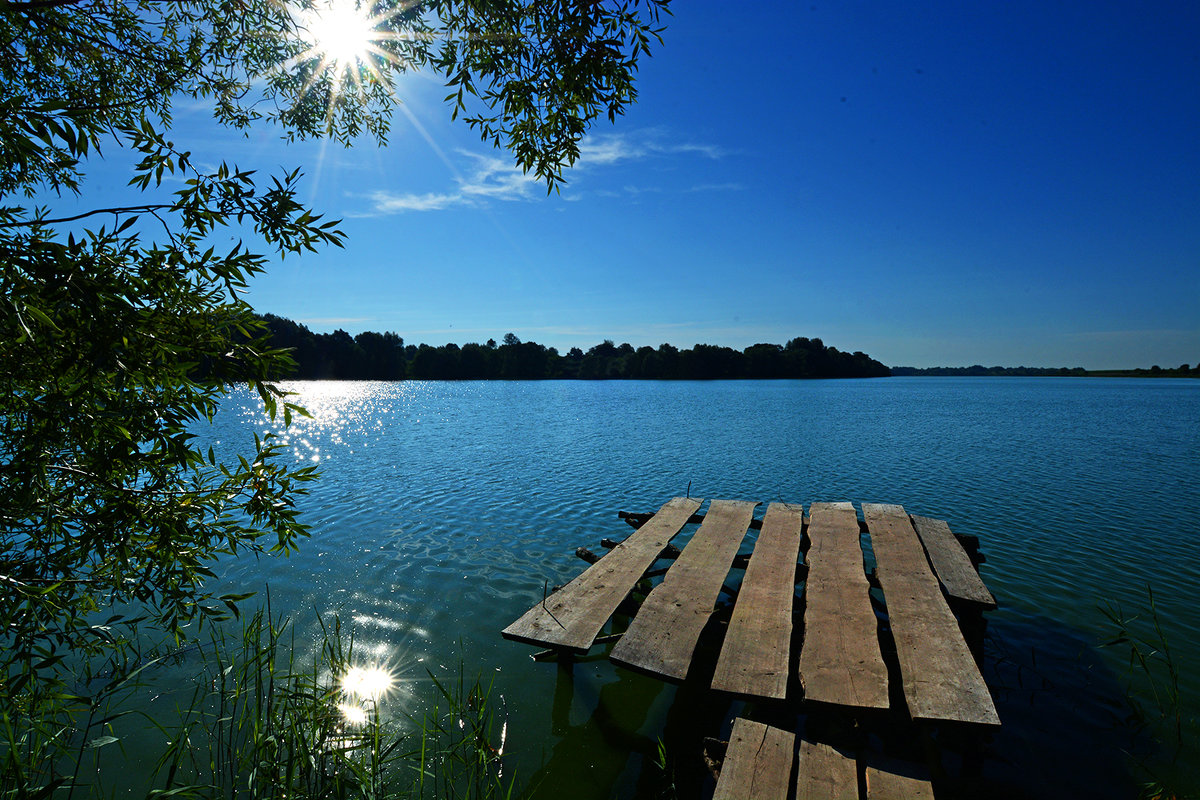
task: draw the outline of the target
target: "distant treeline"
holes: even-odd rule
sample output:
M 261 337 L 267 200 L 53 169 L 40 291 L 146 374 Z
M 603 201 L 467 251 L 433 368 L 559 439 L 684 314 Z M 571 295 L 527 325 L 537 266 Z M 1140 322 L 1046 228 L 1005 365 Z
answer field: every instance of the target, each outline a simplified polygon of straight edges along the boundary
M 1200 362 L 1194 368 L 1185 363 L 1177 368 L 1163 368 L 1156 364 L 1148 369 L 1140 368 L 1128 370 L 1086 370 L 1080 367 L 1068 368 L 1003 367 L 999 366 L 987 367 L 976 365 L 968 367 L 948 367 L 918 368 L 897 366 L 890 369 L 893 376 L 1071 376 L 1094 377 L 1200 377 Z
M 888 367 L 861 352 L 847 353 L 825 345 L 821 339 L 795 338 L 784 344 L 756 344 L 741 351 L 727 347 L 703 344 L 682 350 L 668 344 L 637 348 L 607 340 L 585 351 L 572 347 L 566 354 L 534 342 L 523 342 L 510 332 L 499 344 L 490 338 L 486 343 L 450 344 L 439 346 L 406 344 L 397 333 L 364 332 L 354 336 L 340 329 L 330 334 L 313 333 L 304 325 L 273 315 L 264 315 L 274 346 L 289 349 L 297 367 L 288 377 L 300 379 L 531 379 L 556 378 L 607 379 L 689 379 L 885 377 L 891 374 Z
M 1065 368 L 1010 367 L 973 365 L 968 367 L 946 367 L 918 368 L 898 366 L 892 368 L 892 375 L 897 376 L 1054 376 L 1087 375 L 1086 371 L 1081 367 Z

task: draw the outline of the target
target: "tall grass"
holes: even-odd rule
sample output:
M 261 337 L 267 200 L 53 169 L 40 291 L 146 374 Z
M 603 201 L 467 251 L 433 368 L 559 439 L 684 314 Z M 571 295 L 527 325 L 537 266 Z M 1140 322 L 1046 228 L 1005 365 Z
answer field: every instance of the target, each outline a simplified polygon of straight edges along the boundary
M 24 680 L 13 694 L 12 672 L 4 687 L 8 702 L 0 712 L 0 798 L 97 798 L 119 793 L 159 798 L 319 798 L 488 800 L 515 796 L 514 783 L 502 773 L 504 729 L 489 687 L 468 678 L 461 664 L 453 681 L 431 677 L 436 696 L 432 710 L 412 715 L 388 712 L 382 670 L 365 671 L 355 658 L 353 642 L 336 619 L 325 627 L 317 655 L 300 663 L 292 624 L 263 610 L 245 620 L 234 637 L 215 636 L 205 646 L 92 670 L 84 664 L 73 687 L 64 680 Z M 151 696 L 167 693 L 180 699 L 167 717 L 149 712 Z M 158 742 L 158 752 L 146 753 L 147 742 Z
M 1146 800 L 1183 800 L 1186 796 L 1179 791 L 1171 774 L 1187 748 L 1189 720 L 1185 719 L 1180 690 L 1180 670 L 1161 622 L 1152 587 L 1147 588 L 1148 610 L 1142 614 L 1127 614 L 1120 605 L 1110 601 L 1100 608 L 1112 628 L 1102 647 L 1128 649 L 1128 682 L 1126 693 L 1134 722 L 1151 735 L 1161 748 L 1154 759 L 1139 759 L 1139 765 L 1146 777 L 1140 796 Z
M 497 712 L 491 684 L 485 685 L 478 679 L 468 680 L 461 662 L 454 682 L 443 682 L 430 674 L 439 696 L 434 710 L 418 720 L 419 751 L 408 753 L 404 761 L 420 771 L 418 777 L 407 796 L 413 798 L 459 798 L 475 800 L 513 797 L 515 784 L 512 776 L 505 784 L 502 759 L 508 724 Z

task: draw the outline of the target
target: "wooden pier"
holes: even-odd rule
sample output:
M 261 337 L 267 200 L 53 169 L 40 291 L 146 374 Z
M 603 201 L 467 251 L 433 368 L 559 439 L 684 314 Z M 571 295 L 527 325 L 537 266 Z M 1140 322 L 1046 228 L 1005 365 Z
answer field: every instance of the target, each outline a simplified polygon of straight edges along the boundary
M 711 690 L 727 698 L 754 700 L 778 719 L 780 708 L 808 709 L 856 729 L 885 717 L 922 725 L 947 724 L 973 732 L 1001 724 L 977 662 L 982 646 L 982 612 L 997 605 L 979 576 L 971 555 L 945 521 L 908 515 L 900 505 L 862 504 L 862 522 L 851 502 L 812 503 L 806 516 L 800 504 L 771 503 L 760 521 L 754 517 L 757 502 L 713 499 L 703 515 L 699 498 L 673 498 L 654 514 L 621 514 L 636 530 L 600 559 L 581 549 L 593 565 L 503 630 L 503 636 L 569 654 L 587 653 L 617 609 L 635 612 L 626 630 L 602 638 L 614 644 L 608 656 L 617 665 L 679 683 L 703 672 Z M 716 786 L 715 798 L 932 797 L 932 783 L 917 770 L 873 765 L 870 757 L 765 721 L 736 718 Z M 721 592 L 736 594 L 714 667 L 696 669 L 701 635 L 717 610 Z M 699 524 L 681 551 L 669 543 L 688 524 Z M 733 569 L 745 569 L 739 586 L 731 590 L 727 583 Z M 666 569 L 653 569 L 660 559 L 670 560 Z M 649 576 L 662 577 L 647 593 Z M 629 602 L 639 588 L 640 607 Z

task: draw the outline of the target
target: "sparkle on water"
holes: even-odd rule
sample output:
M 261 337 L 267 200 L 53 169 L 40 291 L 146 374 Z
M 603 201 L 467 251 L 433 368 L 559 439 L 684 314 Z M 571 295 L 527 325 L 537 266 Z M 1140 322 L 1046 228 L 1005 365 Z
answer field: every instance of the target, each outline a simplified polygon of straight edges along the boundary
M 341 684 L 343 690 L 350 696 L 365 700 L 376 701 L 385 695 L 394 685 L 394 678 L 388 670 L 378 666 L 361 667 L 357 666 L 349 669 L 342 679 Z
M 370 696 L 374 664 L 397 679 L 388 696 L 374 704 L 340 689 L 337 703 L 398 718 L 436 709 L 437 693 L 427 675 L 453 680 L 456 661 L 492 675 L 509 766 L 542 797 L 600 800 L 637 798 L 643 765 L 652 763 L 659 738 L 678 746 L 693 726 L 671 688 L 598 659 L 565 675 L 552 665 L 530 664 L 528 648 L 504 640 L 498 632 L 543 597 L 544 581 L 564 584 L 580 572 L 574 549 L 620 533 L 615 510 L 652 510 L 691 485 L 693 496 L 807 502 L 830 498 L 903 503 L 907 511 L 947 519 L 955 532 L 981 536 L 988 559 L 983 576 L 1003 606 L 990 616 L 984 668 L 1005 725 L 991 739 L 986 779 L 1029 798 L 1135 796 L 1130 755 L 1143 746 L 1124 723 L 1128 654 L 1094 648 L 1111 627 L 1099 609 L 1109 599 L 1133 614 L 1144 609 L 1149 582 L 1177 664 L 1200 660 L 1196 520 L 1176 510 L 1200 505 L 1194 454 L 1200 451 L 1200 382 L 1179 380 L 895 378 L 883 381 L 294 383 L 286 386 L 312 414 L 286 430 L 266 419 L 256 395 L 239 390 L 207 434 L 227 458 L 264 428 L 283 435 L 297 464 L 319 455 L 323 475 L 302 502 L 314 535 L 289 559 L 223 561 L 221 575 L 233 587 L 271 587 L 272 601 L 320 642 L 319 615 L 335 612 L 354 626 L 354 673 L 346 677 Z M 1177 678 L 1186 735 L 1195 730 L 1200 673 L 1183 669 Z M 1188 789 L 1200 786 L 1192 734 L 1175 769 Z M 722 735 L 717 723 L 705 722 L 702 735 Z
M 390 670 L 378 665 L 350 667 L 340 680 L 340 687 L 348 701 L 340 704 L 338 708 L 345 721 L 352 725 L 365 725 L 368 721 L 371 707 L 375 707 L 396 686 L 396 679 Z

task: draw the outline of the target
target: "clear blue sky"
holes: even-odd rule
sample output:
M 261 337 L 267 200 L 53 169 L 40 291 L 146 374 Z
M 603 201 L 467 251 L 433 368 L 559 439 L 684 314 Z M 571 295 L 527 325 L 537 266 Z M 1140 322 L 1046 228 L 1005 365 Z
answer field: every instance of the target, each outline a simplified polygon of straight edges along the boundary
M 1200 3 L 1189 2 L 835 3 L 758 2 L 743 4 L 677 0 L 662 47 L 642 66 L 639 103 L 615 125 L 599 122 L 560 196 L 548 196 L 448 114 L 439 82 L 419 75 L 404 78 L 389 147 L 285 146 L 269 128 L 244 138 L 210 129 L 201 113 L 180 110 L 174 137 L 204 155 L 262 169 L 303 166 L 310 200 L 321 211 L 344 218 L 349 246 L 282 262 L 252 286 L 255 308 L 299 320 L 318 331 L 394 330 L 411 343 L 480 342 L 510 332 L 557 348 L 588 347 L 605 338 L 640 345 L 713 343 L 738 347 L 808 335 L 844 350 L 863 350 L 889 365 L 1175 366 L 1200 360 Z

